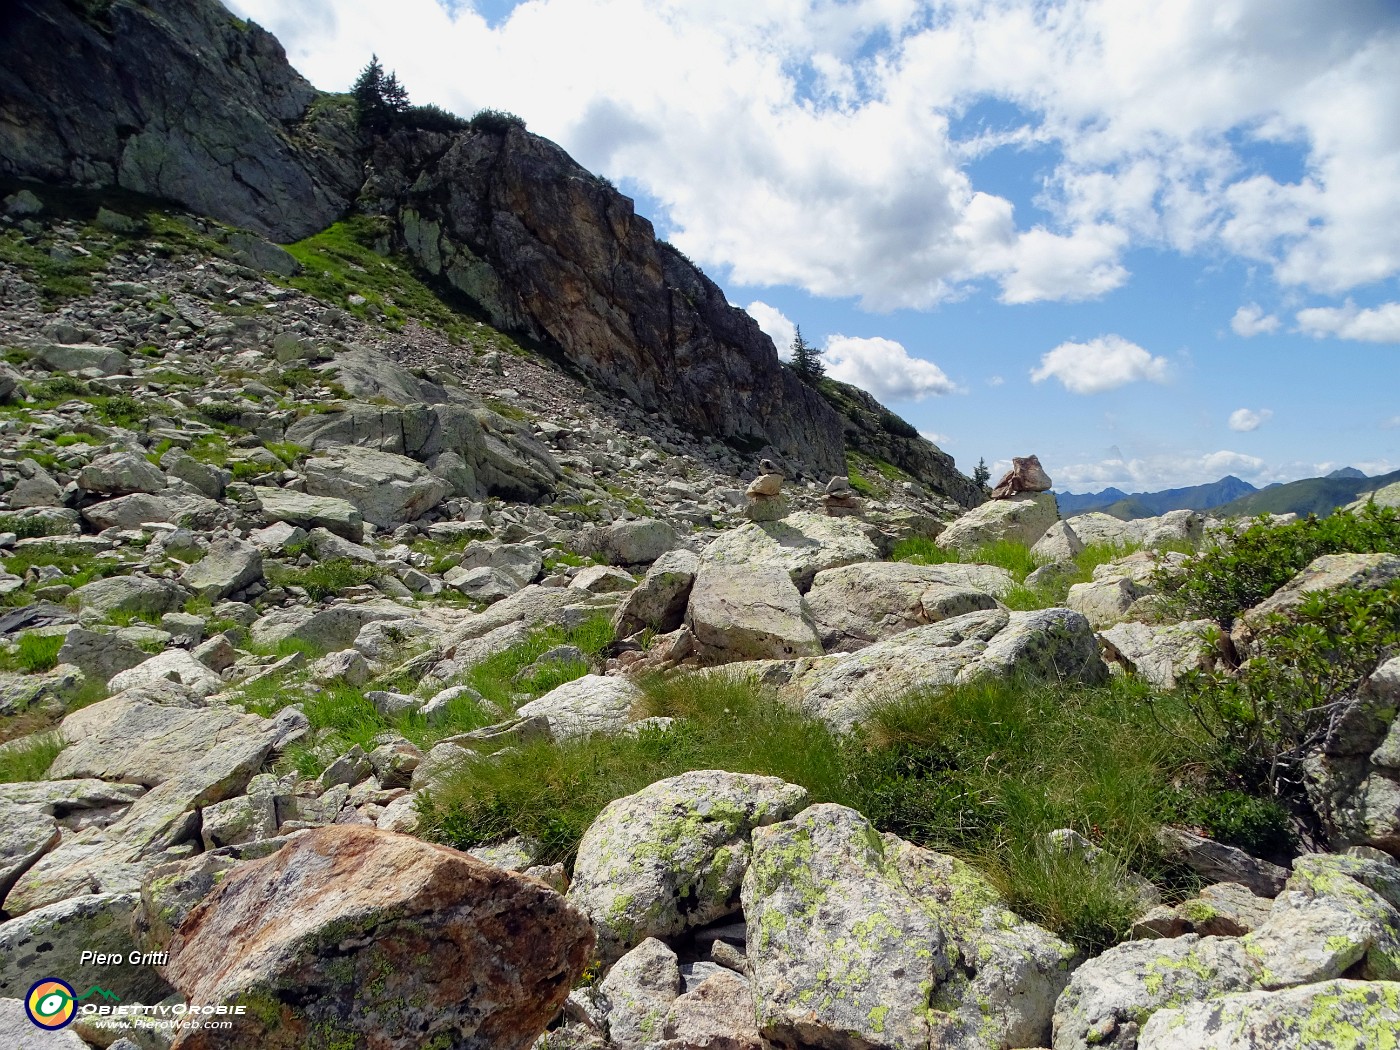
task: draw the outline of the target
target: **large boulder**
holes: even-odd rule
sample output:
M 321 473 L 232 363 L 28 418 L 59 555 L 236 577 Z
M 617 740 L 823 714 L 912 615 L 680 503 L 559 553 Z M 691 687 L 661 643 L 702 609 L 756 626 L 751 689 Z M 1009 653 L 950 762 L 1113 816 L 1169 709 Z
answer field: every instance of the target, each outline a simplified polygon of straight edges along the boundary
M 192 695 L 206 697 L 222 690 L 224 686 L 222 678 L 184 649 L 168 649 L 149 658 L 136 666 L 119 672 L 108 681 L 108 689 L 116 693 L 161 682 L 175 682 L 186 688 Z
M 827 652 L 850 652 L 921 625 L 997 607 L 997 599 L 987 592 L 949 578 L 943 566 L 926 566 L 897 562 L 865 562 L 824 570 L 817 573 L 805 598 L 811 619 Z
M 877 560 L 881 553 L 868 533 L 868 527 L 855 518 L 834 518 L 812 512 L 798 511 L 778 521 L 751 523 L 723 532 L 702 551 L 702 565 L 753 566 L 765 565 L 779 567 L 788 574 L 799 591 L 806 592 L 818 572 L 839 566 Z
M 34 348 L 34 363 L 55 373 L 73 373 L 94 369 L 106 376 L 130 374 L 130 360 L 120 351 L 103 345 L 84 343 L 63 344 L 49 343 Z
M 131 613 L 141 615 L 156 616 L 179 609 L 184 603 L 188 592 L 172 581 L 133 574 L 109 577 L 86 584 L 75 591 L 73 595 L 83 613 L 102 618 L 114 613 Z
M 857 1047 L 868 1050 L 938 1046 L 985 1048 L 1043 1045 L 1049 1035 L 1054 1002 L 1068 979 L 1076 954 L 1070 946 L 1011 912 L 989 884 L 964 863 L 876 832 L 860 813 L 825 803 L 810 807 L 789 820 L 753 832 L 753 857 L 742 886 L 749 968 L 761 1032 L 779 1045 Z
M 1400 556 L 1385 553 L 1365 554 L 1348 553 L 1319 556 L 1275 593 L 1241 615 L 1236 622 L 1232 638 L 1242 655 L 1251 655 L 1256 651 L 1258 638 L 1269 631 L 1269 626 L 1274 617 L 1286 619 L 1310 594 L 1348 589 L 1373 590 L 1386 588 L 1400 579 Z
M 20 805 L 0 797 L 0 902 L 4 898 L 17 879 L 43 855 L 57 845 L 62 837 L 56 819 L 39 807 Z
M 649 628 L 658 633 L 667 633 L 681 627 L 699 565 L 699 557 L 690 551 L 682 549 L 665 552 L 652 563 L 641 583 L 629 593 L 614 615 L 613 624 L 615 632 L 620 638 Z
M 628 566 L 652 563 L 679 545 L 680 538 L 674 527 L 668 522 L 652 517 L 613 523 L 595 533 L 593 539 L 599 552 L 609 564 Z
M 196 593 L 212 601 L 216 601 L 245 588 L 263 578 L 263 557 L 261 551 L 252 544 L 233 537 L 222 537 L 211 543 L 203 558 L 187 567 L 181 574 L 182 583 Z
M 78 473 L 77 482 L 79 488 L 87 492 L 116 496 L 138 493 L 157 493 L 166 487 L 166 478 L 163 472 L 143 456 L 133 452 L 120 451 L 99 456 L 84 466 Z
M 1174 939 L 1125 942 L 1080 965 L 1054 1007 L 1053 1050 L 1087 1050 L 1092 1047 L 1114 1050 L 1134 1050 L 1143 1024 L 1159 1009 L 1255 988 L 1256 968 L 1239 939 L 1185 935 Z
M 136 689 L 76 711 L 65 718 L 59 729 L 68 744 L 50 767 L 48 779 L 94 778 L 148 787 L 112 825 L 65 841 L 21 876 L 3 904 L 9 912 L 17 914 L 50 904 L 79 892 L 136 888 L 142 866 L 168 848 L 196 839 L 201 807 L 239 794 L 260 767 L 286 728 L 283 724 L 225 707 L 174 706 L 182 690 L 170 686 L 163 703 L 149 697 L 148 690 Z
M 540 697 L 521 706 L 516 713 L 522 717 L 542 717 L 547 718 L 551 735 L 557 740 L 586 736 L 596 733 L 617 733 L 630 721 L 631 709 L 641 696 L 641 690 L 626 678 L 588 674 L 559 686 Z
M 1119 623 L 1101 632 L 1099 638 L 1103 645 L 1105 658 L 1136 674 L 1156 687 L 1165 690 L 1173 689 L 1179 676 L 1189 671 L 1206 669 L 1213 664 L 1213 650 L 1208 640 L 1218 629 L 1213 621 L 1203 619 L 1162 626 L 1133 622 Z
M 184 1031 L 174 1045 L 180 1050 L 221 1050 L 257 1046 L 271 1049 L 307 1046 L 321 1033 L 334 1032 L 337 1039 L 394 1050 L 412 1050 L 432 1044 L 475 1050 L 526 1050 L 554 1017 L 592 954 L 593 934 L 586 917 L 542 883 L 486 865 L 454 850 L 363 826 L 334 826 L 305 833 L 268 858 L 235 869 L 189 916 L 171 943 L 166 977 L 193 1003 L 249 1005 L 229 1029 Z
M 58 663 L 78 666 L 86 676 L 102 681 L 107 681 L 118 673 L 146 661 L 151 656 L 132 642 L 114 633 L 103 633 L 74 626 L 67 633 L 58 655 Z
M 283 488 L 253 486 L 253 492 L 264 519 L 269 522 L 282 522 L 308 529 L 323 527 L 343 538 L 359 544 L 364 537 L 363 518 L 358 508 L 347 500 L 334 496 L 318 496 Z
M 1139 1050 L 1312 1050 L 1366 1050 L 1395 1044 L 1400 1025 L 1400 983 L 1334 980 L 1281 991 L 1240 993 L 1157 1011 L 1143 1028 L 1137 1043 Z
M 966 614 L 906 631 L 842 658 L 823 660 L 795 676 L 787 689 L 808 710 L 842 731 L 861 721 L 870 707 L 912 691 L 968 682 L 985 675 L 1012 677 L 1019 675 L 1097 683 L 1108 676 L 1093 631 L 1082 616 L 1064 608 L 1010 613 L 998 608 Z
M 307 461 L 304 467 L 307 491 L 310 495 L 346 499 L 357 508 L 364 519 L 382 528 L 393 528 L 414 520 L 437 505 L 451 490 L 451 486 L 419 463 L 404 456 L 346 444 L 326 449 L 322 454 Z
M 1400 716 L 1400 657 L 1389 659 L 1374 671 L 1332 726 L 1321 753 L 1311 756 L 1305 764 L 1308 795 L 1335 849 L 1357 846 L 1377 847 L 1400 857 Z
M 659 940 L 649 937 L 616 963 L 597 987 L 590 1006 L 608 1034 L 607 1045 L 614 1050 L 688 1050 L 767 1050 L 755 1023 L 752 993 L 748 981 L 736 973 L 721 969 L 702 979 L 687 980 L 675 952 Z
M 800 594 L 786 570 L 771 563 L 740 564 L 703 561 L 690 594 L 686 622 L 694 634 L 703 660 L 715 664 L 746 660 L 821 655 L 823 651 Z
M 233 515 L 231 510 L 195 492 L 167 489 L 157 494 L 135 493 L 110 499 L 84 507 L 81 512 L 84 519 L 98 531 L 111 528 L 134 529 L 144 525 L 166 523 L 207 530 L 229 522 Z
M 999 540 L 1019 542 L 1029 548 L 1035 545 L 1059 516 L 1056 500 L 1052 491 L 1032 494 L 1022 494 L 985 503 L 951 522 L 935 541 L 942 548 L 971 554 L 981 547 Z
M 599 957 L 610 963 L 648 937 L 670 937 L 710 923 L 739 910 L 739 888 L 750 858 L 749 834 L 755 829 L 788 818 L 807 804 L 806 789 L 769 777 L 702 769 L 659 781 L 637 793 L 609 803 L 586 832 L 579 847 L 569 899 L 588 914 L 598 932 Z
M 44 1033 L 36 1027 L 27 1014 L 25 1002 L 26 997 L 22 998 L 0 997 L 0 1046 L 19 1048 L 23 1050 L 90 1050 L 90 1046 L 70 1027 Z M 133 1044 L 125 1046 L 112 1045 L 119 1050 L 132 1050 Z

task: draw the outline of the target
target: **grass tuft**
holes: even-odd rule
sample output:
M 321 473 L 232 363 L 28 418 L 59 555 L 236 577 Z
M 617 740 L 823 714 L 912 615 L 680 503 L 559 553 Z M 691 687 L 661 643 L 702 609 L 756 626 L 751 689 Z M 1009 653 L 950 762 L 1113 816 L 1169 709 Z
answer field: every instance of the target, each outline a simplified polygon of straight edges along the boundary
M 0 749 L 0 783 L 21 783 L 42 780 L 65 745 L 60 735 L 52 732 L 33 735 L 7 745 Z

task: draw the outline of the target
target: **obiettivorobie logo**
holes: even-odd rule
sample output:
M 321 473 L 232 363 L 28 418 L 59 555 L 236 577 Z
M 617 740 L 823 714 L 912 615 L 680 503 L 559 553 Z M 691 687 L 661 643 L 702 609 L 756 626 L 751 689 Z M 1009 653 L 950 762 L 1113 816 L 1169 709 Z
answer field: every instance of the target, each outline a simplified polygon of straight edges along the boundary
M 120 1002 L 119 996 L 109 990 L 94 985 L 79 997 L 71 985 L 58 978 L 49 977 L 40 980 L 31 987 L 25 1001 L 26 1013 L 33 1024 L 42 1029 L 51 1031 L 62 1029 L 71 1023 L 76 1015 L 78 1003 L 94 997 L 110 1002 Z

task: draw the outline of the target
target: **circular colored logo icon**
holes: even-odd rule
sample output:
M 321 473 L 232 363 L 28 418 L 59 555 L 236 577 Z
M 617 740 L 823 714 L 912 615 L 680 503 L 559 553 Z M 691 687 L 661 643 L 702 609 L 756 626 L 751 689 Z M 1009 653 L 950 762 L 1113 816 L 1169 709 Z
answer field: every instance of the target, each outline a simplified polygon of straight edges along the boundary
M 46 1030 L 56 1030 L 67 1026 L 72 1020 L 76 1011 L 76 993 L 68 983 L 56 978 L 45 978 L 34 984 L 29 991 L 26 1001 L 26 1011 L 30 1020 L 37 1026 Z

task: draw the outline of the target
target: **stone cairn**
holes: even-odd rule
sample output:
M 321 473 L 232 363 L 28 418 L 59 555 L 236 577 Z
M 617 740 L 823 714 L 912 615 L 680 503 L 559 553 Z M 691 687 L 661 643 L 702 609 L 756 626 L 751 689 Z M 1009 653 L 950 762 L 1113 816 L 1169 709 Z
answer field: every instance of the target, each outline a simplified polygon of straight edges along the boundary
M 862 502 L 852 489 L 848 477 L 834 475 L 826 485 L 824 494 L 821 498 L 826 514 L 832 517 L 840 517 L 858 515 L 862 509 Z
M 1013 469 L 1003 476 L 991 493 L 991 499 L 998 500 L 1011 499 L 1021 493 L 1034 493 L 1048 491 L 1052 486 L 1052 481 L 1042 468 L 1037 456 L 1031 455 L 1026 457 L 1012 457 Z
M 764 457 L 759 464 L 760 474 L 746 487 L 747 502 L 743 510 L 744 516 L 754 522 L 771 521 L 784 517 L 788 510 L 786 500 L 780 495 L 784 477 L 776 463 Z

